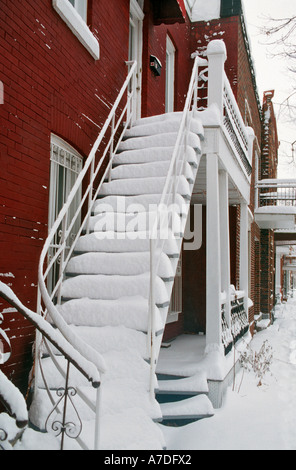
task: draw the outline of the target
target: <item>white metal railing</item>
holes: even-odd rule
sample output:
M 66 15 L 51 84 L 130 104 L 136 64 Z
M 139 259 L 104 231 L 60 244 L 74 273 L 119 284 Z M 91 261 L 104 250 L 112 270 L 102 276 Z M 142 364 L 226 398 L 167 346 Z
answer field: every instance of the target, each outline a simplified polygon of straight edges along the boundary
M 91 362 L 87 360 L 76 350 L 75 345 L 70 343 L 41 316 L 25 307 L 13 292 L 10 287 L 0 281 L 0 296 L 12 306 L 31 323 L 42 336 L 44 340 L 52 345 L 58 353 L 66 359 L 68 372 L 65 376 L 65 387 L 63 390 L 62 398 L 59 402 L 59 408 L 55 407 L 52 409 L 62 416 L 62 421 L 55 420 L 56 431 L 58 429 L 57 436 L 61 435 L 61 449 L 64 449 L 64 438 L 67 433 L 67 425 L 69 424 L 72 432 L 76 425 L 73 423 L 67 423 L 67 401 L 71 393 L 69 385 L 69 373 L 70 365 L 76 368 L 97 391 L 97 396 L 100 396 L 100 389 L 101 377 L 97 367 Z M 17 426 L 23 431 L 28 423 L 28 414 L 25 399 L 15 386 L 0 372 L 0 399 L 10 415 L 15 418 Z M 0 441 L 4 442 L 8 439 L 8 434 L 4 429 L 0 429 Z M 78 426 L 77 437 L 81 434 L 81 426 Z M 48 392 L 53 405 L 54 401 L 49 391 Z
M 245 306 L 245 295 L 244 291 L 236 291 L 236 293 L 230 296 L 230 317 L 228 321 L 226 311 L 226 296 L 222 296 L 221 301 L 221 310 L 222 332 L 222 342 L 226 356 L 232 349 L 233 345 L 249 331 L 249 324 L 247 310 Z
M 105 370 L 105 365 L 102 357 L 87 344 L 75 335 L 60 315 L 56 307 L 61 301 L 61 288 L 66 267 L 73 253 L 76 244 L 83 231 L 89 232 L 89 222 L 93 204 L 96 199 L 104 180 L 110 176 L 112 167 L 113 158 L 127 128 L 131 125 L 133 120 L 136 95 L 136 78 L 137 62 L 126 62 L 129 69 L 127 77 L 108 117 L 67 199 L 52 227 L 43 248 L 39 262 L 38 281 L 38 313 L 44 317 L 48 317 L 70 344 L 75 345 L 75 349 L 86 361 L 90 361 L 102 374 Z M 35 380 L 37 384 L 40 374 L 46 387 L 46 378 L 40 364 L 40 357 L 46 348 L 46 352 L 54 361 L 54 353 L 43 338 L 41 334 L 37 334 L 36 343 L 36 362 L 40 366 L 35 373 Z M 94 412 L 96 421 L 95 448 L 99 448 L 99 410 L 100 400 L 98 394 L 95 406 L 80 392 L 80 396 Z M 73 237 L 73 229 L 78 219 L 81 227 Z M 67 380 L 68 372 L 58 367 L 56 362 L 57 369 Z M 55 248 L 54 256 L 52 256 L 51 248 L 54 244 Z M 53 402 L 54 400 L 47 386 L 47 391 Z M 80 197 L 80 202 L 77 206 L 77 197 L 78 193 Z M 83 448 L 86 448 L 84 443 L 77 440 Z M 52 272 L 57 272 L 53 280 Z
M 156 368 L 157 349 L 156 322 L 156 280 L 160 258 L 159 254 L 163 251 L 163 247 L 165 242 L 168 226 L 172 229 L 172 236 L 178 237 L 174 232 L 174 210 L 177 214 L 182 208 L 177 207 L 176 200 L 178 193 L 178 188 L 179 178 L 185 174 L 186 156 L 187 141 L 190 130 L 190 124 L 198 105 L 199 67 L 204 66 L 207 62 L 199 57 L 195 57 L 194 64 L 186 101 L 180 126 L 169 169 L 160 201 L 155 213 L 154 223 L 150 231 L 150 283 L 149 306 L 149 322 L 148 333 L 150 364 L 150 393 L 152 398 L 154 395 L 154 380 Z M 182 233 L 180 233 L 180 251 L 181 247 Z
M 264 207 L 268 206 L 275 207 L 296 207 L 296 179 L 265 179 L 259 181 L 256 186 L 258 197 L 257 207 Z
M 226 73 L 224 72 L 224 126 L 239 158 L 241 164 L 249 177 L 250 177 L 252 170 L 252 156 L 249 149 L 251 148 L 249 140 L 250 138 L 245 124 L 243 119 Z

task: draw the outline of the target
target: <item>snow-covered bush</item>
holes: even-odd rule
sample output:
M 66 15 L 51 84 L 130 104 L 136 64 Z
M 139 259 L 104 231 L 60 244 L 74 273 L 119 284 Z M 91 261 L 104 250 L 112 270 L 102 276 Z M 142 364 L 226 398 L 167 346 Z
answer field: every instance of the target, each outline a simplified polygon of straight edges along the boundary
M 254 373 L 256 378 L 259 380 L 257 385 L 259 388 L 262 384 L 262 381 L 265 375 L 270 371 L 270 367 L 272 363 L 273 357 L 273 350 L 267 340 L 265 340 L 262 345 L 259 351 L 253 351 L 249 344 L 245 352 L 241 354 L 240 361 L 242 368 L 246 370 Z

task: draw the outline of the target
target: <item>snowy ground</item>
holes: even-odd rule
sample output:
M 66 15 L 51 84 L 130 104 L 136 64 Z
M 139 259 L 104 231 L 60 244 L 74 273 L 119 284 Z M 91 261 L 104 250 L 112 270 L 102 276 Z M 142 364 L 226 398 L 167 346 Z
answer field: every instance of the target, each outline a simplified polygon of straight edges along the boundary
M 294 297 L 277 309 L 274 325 L 256 334 L 251 343 L 252 350 L 258 352 L 265 341 L 272 347 L 273 358 L 271 365 L 271 372 L 264 377 L 262 386 L 258 387 L 258 380 L 252 372 L 239 373 L 236 378 L 234 387 L 229 388 L 224 406 L 218 410 L 213 418 L 203 420 L 181 428 L 171 428 L 160 425 L 165 437 L 168 451 L 183 450 L 296 450 L 296 302 L 296 291 Z M 25 433 L 23 441 L 16 446 L 16 450 L 35 450 L 56 449 L 58 443 L 48 436 L 29 430 Z
M 264 377 L 263 386 L 257 387 L 258 381 L 253 372 L 245 372 L 241 386 L 242 372 L 237 375 L 235 382 L 235 387 L 229 389 L 224 405 L 212 418 L 194 423 L 182 428 L 162 428 L 166 438 L 168 450 L 296 450 L 296 298 L 291 298 L 288 302 L 277 309 L 274 325 L 256 334 L 251 344 L 252 350 L 258 352 L 265 341 L 272 347 L 273 358 L 271 365 L 271 372 Z

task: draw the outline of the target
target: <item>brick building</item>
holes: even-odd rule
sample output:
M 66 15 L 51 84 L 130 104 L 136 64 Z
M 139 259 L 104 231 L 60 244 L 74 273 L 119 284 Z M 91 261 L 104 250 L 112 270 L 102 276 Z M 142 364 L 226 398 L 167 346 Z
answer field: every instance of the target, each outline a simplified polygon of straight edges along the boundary
M 64 319 L 76 332 L 81 326 L 82 338 L 110 361 L 119 381 L 128 363 L 141 375 L 150 364 L 150 391 L 153 407 L 144 418 L 164 419 L 154 401 L 154 375 L 195 377 L 200 364 L 196 364 L 186 373 L 173 362 L 171 371 L 162 367 L 160 344 L 179 337 L 198 339 L 209 355 L 217 353 L 230 357 L 233 345 L 244 335 L 250 340 L 255 317 L 261 312 L 267 285 L 274 288 L 262 269 L 268 256 L 268 271 L 275 264 L 270 251 L 265 255 L 265 235 L 254 220 L 258 175 L 267 169 L 271 159 L 265 152 L 265 134 L 262 130 L 262 115 L 241 1 L 216 0 L 204 11 L 197 2 L 178 0 L 111 0 L 103 5 L 95 0 L 56 0 L 17 2 L 3 0 L 0 17 L 1 50 L 0 77 L 4 90 L 4 102 L 0 107 L 1 122 L 0 225 L 0 280 L 9 285 L 25 306 L 39 313 L 47 313 L 69 341 L 72 334 L 63 325 Z M 174 193 L 177 201 L 181 194 L 185 212 L 176 214 L 182 218 L 195 214 L 195 206 L 200 208 L 198 223 L 202 233 L 201 247 L 182 251 L 183 231 L 173 251 L 164 252 L 166 270 L 153 278 L 155 257 L 151 246 L 144 250 L 139 242 L 104 241 L 98 249 L 94 237 L 102 200 L 111 202 L 114 197 L 139 202 L 141 196 L 159 202 L 165 187 L 163 180 L 178 167 L 170 168 L 163 157 L 171 149 L 170 158 L 189 153 L 185 175 L 179 175 L 183 193 Z M 7 303 L 1 301 L 2 329 L 7 333 L 12 356 L 0 369 L 26 394 L 33 358 L 32 349 L 36 329 Z M 44 372 L 38 362 L 44 351 L 37 340 L 33 375 L 35 390 L 31 418 L 37 428 L 45 431 L 50 405 L 39 401 L 39 381 Z M 221 405 L 223 392 L 233 371 L 206 377 L 204 387 L 211 383 L 210 397 L 215 407 Z M 80 256 L 88 259 L 92 253 L 91 273 L 81 272 L 76 262 Z M 134 308 L 139 317 L 143 305 L 149 324 L 131 318 Z M 193 419 L 197 416 L 201 390 L 195 390 Z M 270 94 L 265 93 L 263 108 L 272 109 Z M 213 412 L 209 399 L 203 397 L 207 416 Z M 143 333 L 148 337 L 149 354 L 143 352 Z M 125 347 L 138 342 L 141 347 L 128 354 Z M 273 134 L 273 161 L 276 168 L 276 134 Z M 121 356 L 110 360 L 108 347 Z M 122 390 L 129 390 L 129 400 L 134 391 L 121 381 Z M 184 125 L 183 132 L 177 137 L 176 126 Z M 67 259 L 67 250 L 73 247 L 73 259 Z M 94 327 L 91 339 L 85 336 L 89 327 Z M 268 231 L 267 250 L 273 246 Z M 91 290 L 92 281 L 97 277 L 100 282 Z M 58 308 L 63 321 L 55 321 Z M 106 322 L 105 313 L 111 305 L 110 316 Z M 137 295 L 141 297 L 141 308 L 136 301 Z M 77 265 L 71 272 L 68 263 Z M 86 323 L 80 324 L 82 312 Z M 159 355 L 158 369 L 154 370 Z

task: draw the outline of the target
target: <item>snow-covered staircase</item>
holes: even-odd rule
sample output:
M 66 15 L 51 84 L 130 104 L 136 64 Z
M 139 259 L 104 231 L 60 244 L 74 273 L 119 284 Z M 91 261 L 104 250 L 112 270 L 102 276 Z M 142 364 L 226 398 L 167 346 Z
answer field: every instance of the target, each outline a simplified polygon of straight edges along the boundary
M 108 368 L 102 379 L 101 423 L 101 446 L 106 449 L 125 448 L 161 448 L 165 446 L 160 429 L 155 422 L 162 422 L 164 405 L 151 398 L 149 391 L 150 372 L 148 340 L 149 321 L 150 257 L 149 222 L 152 208 L 160 202 L 182 115 L 174 113 L 140 120 L 127 132 L 114 159 L 110 182 L 104 183 L 92 210 L 88 232 L 81 236 L 75 248 L 74 255 L 68 264 L 61 291 L 62 303 L 57 308 L 64 319 L 79 336 L 103 356 Z M 177 264 L 180 253 L 183 233 L 178 233 L 166 240 L 160 260 L 156 283 L 156 332 L 160 348 L 162 336 L 165 326 Z M 178 193 L 176 201 L 180 210 L 173 215 L 181 220 L 179 226 L 184 231 L 193 186 L 199 163 L 203 130 L 199 120 L 193 118 L 187 144 L 185 173 L 179 179 Z M 31 420 L 37 428 L 44 430 L 47 417 L 52 407 L 41 380 L 31 408 Z M 190 418 L 201 415 L 200 408 L 204 408 L 205 395 L 187 399 L 174 413 Z M 63 385 L 56 378 L 51 357 L 45 357 L 42 361 L 42 367 L 49 388 L 57 390 Z M 89 413 L 76 396 L 75 406 L 83 424 L 82 437 L 85 442 L 93 426 Z M 94 401 L 94 391 L 80 374 L 71 375 L 70 383 Z M 65 367 L 63 357 L 57 357 L 61 367 Z M 159 384 L 155 375 L 154 389 L 158 390 Z

